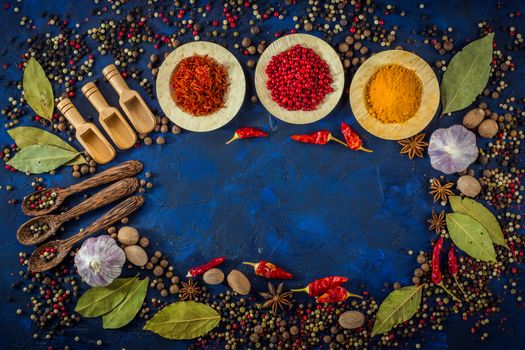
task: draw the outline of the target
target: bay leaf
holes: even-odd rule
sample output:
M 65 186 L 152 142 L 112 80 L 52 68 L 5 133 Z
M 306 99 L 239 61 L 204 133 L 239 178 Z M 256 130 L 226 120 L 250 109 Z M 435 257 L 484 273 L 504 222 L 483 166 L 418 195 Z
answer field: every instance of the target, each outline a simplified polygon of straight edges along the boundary
M 416 313 L 419 308 L 421 301 L 423 284 L 418 286 L 408 286 L 392 291 L 381 304 L 376 315 L 376 319 L 372 331 L 371 336 L 384 333 L 388 331 L 399 324 L 408 320 Z
M 59 137 L 52 133 L 42 129 L 34 127 L 20 126 L 21 127 L 14 128 L 7 131 L 18 147 L 23 148 L 33 145 L 51 145 L 73 152 L 79 153 L 77 157 L 66 164 L 68 165 L 85 164 L 87 162 L 77 150 Z
M 104 329 L 116 329 L 125 326 L 133 320 L 140 309 L 146 296 L 149 283 L 149 277 L 142 280 L 135 280 L 132 285 L 127 294 L 120 304 L 119 304 L 108 313 L 102 316 L 103 326 Z
M 441 90 L 442 114 L 444 114 L 464 109 L 474 102 L 478 95 L 481 94 L 488 81 L 490 73 L 490 65 L 492 61 L 494 33 L 490 33 L 484 37 L 468 44 L 452 58 L 443 76 L 441 84 Z
M 508 246 L 506 242 L 500 225 L 496 217 L 492 213 L 492 212 L 480 203 L 470 198 L 462 198 L 459 196 L 449 196 L 449 201 L 454 212 L 468 215 L 480 223 L 487 231 L 493 243 L 508 248 Z
M 204 335 L 213 329 L 219 324 L 221 317 L 214 309 L 204 304 L 192 301 L 184 301 L 171 304 L 164 308 L 145 324 L 144 329 L 156 333 L 165 338 L 179 340 L 196 338 Z
M 86 291 L 79 299 L 74 311 L 85 317 L 96 317 L 107 313 L 113 309 L 122 302 L 125 297 L 137 278 L 135 276 L 130 278 L 119 278 L 114 280 L 110 285 L 103 287 L 93 287 Z
M 486 229 L 477 221 L 468 215 L 457 213 L 450 213 L 446 215 L 446 222 L 449 233 L 456 246 L 472 257 L 484 261 L 496 261 L 496 254 L 490 237 Z
M 12 158 L 7 163 L 7 164 L 22 172 L 27 172 L 33 174 L 38 174 L 48 172 L 57 168 L 63 165 L 77 157 L 78 153 L 71 152 L 51 145 L 32 145 L 22 149 Z
M 52 119 L 54 108 L 54 98 L 51 84 L 39 62 L 35 58 L 31 57 L 28 61 L 23 74 L 23 90 L 26 101 L 36 114 L 48 120 Z

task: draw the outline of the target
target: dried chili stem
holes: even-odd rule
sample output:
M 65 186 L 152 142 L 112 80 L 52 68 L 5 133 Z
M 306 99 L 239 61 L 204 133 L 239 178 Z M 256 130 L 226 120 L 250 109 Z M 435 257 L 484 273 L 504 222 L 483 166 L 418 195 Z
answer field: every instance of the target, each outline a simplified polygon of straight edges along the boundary
M 464 296 L 466 300 L 467 299 L 467 295 L 466 293 L 459 282 L 457 278 L 457 275 L 454 275 L 453 277 L 455 281 L 456 284 Z
M 334 141 L 339 143 L 345 147 L 349 148 L 348 147 L 348 145 L 344 142 L 337 138 L 331 135 L 328 136 L 328 141 Z
M 445 287 L 443 283 L 439 283 L 438 286 L 439 286 L 448 294 L 455 300 L 459 302 L 463 302 L 458 298 Z

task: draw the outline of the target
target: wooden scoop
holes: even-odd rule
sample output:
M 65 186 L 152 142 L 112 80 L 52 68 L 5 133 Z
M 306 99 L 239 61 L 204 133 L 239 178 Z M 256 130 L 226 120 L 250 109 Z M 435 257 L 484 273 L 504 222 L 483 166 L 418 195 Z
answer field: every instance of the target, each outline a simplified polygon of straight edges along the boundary
M 64 240 L 53 240 L 42 245 L 33 252 L 29 259 L 28 271 L 32 272 L 40 272 L 48 270 L 56 266 L 65 258 L 76 243 L 97 232 L 130 215 L 143 205 L 145 199 L 141 196 L 133 196 L 120 203 L 94 222 L 84 230 L 69 238 Z M 49 259 L 44 258 L 43 255 L 46 252 L 54 252 L 55 255 Z
M 137 91 L 130 89 L 118 70 L 115 65 L 111 64 L 104 68 L 102 72 L 106 78 L 118 94 L 120 106 L 124 111 L 137 131 L 142 134 L 147 134 L 154 130 L 156 125 L 156 121 L 155 117 L 143 99 L 138 93 Z
M 135 133 L 117 108 L 109 106 L 107 102 L 94 82 L 90 82 L 83 86 L 81 90 L 98 112 L 99 114 L 99 122 L 118 148 L 124 150 L 133 147 L 137 140 L 137 137 Z
M 33 218 L 29 220 L 20 227 L 17 232 L 17 238 L 20 243 L 26 245 L 34 245 L 42 242 L 56 233 L 63 223 L 90 211 L 104 206 L 116 200 L 135 192 L 139 186 L 139 181 L 135 178 L 126 178 L 100 191 L 80 204 L 61 214 L 57 215 L 45 215 Z M 30 228 L 30 226 L 40 225 L 46 227 L 45 232 L 41 232 L 36 237 Z
M 116 153 L 115 150 L 95 125 L 96 124 L 86 122 L 75 107 L 70 100 L 66 98 L 57 104 L 57 108 L 72 125 L 76 130 L 76 137 L 83 147 L 96 162 L 100 164 L 106 164 L 114 158 Z
M 60 188 L 47 189 L 47 188 L 41 190 L 33 193 L 25 197 L 22 203 L 22 211 L 29 216 L 37 216 L 50 213 L 59 207 L 68 196 L 84 191 L 88 189 L 136 175 L 144 168 L 141 162 L 135 160 L 133 161 L 127 161 L 106 170 L 83 181 L 64 189 Z M 56 193 L 53 204 L 46 208 L 40 209 L 39 208 L 31 209 L 29 203 L 29 198 L 32 196 L 46 191 L 50 191 Z

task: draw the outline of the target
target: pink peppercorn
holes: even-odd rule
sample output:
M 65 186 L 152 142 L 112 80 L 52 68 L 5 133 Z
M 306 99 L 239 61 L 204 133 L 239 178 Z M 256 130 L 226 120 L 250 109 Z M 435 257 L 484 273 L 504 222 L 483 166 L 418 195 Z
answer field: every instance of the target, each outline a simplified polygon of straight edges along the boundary
M 331 84 L 333 81 L 328 64 L 318 55 L 312 49 L 303 47 L 300 44 L 295 46 L 277 55 L 273 56 L 266 68 L 266 73 L 268 77 L 267 87 L 271 92 L 272 99 L 280 106 L 290 111 L 295 110 L 309 111 L 315 110 L 320 103 L 324 100 L 325 96 L 333 91 Z

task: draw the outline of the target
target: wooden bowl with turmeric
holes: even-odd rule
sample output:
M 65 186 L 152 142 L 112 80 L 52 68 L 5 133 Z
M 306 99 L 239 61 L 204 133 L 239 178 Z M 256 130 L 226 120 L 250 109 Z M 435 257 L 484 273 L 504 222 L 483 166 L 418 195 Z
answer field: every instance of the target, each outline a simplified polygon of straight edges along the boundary
M 422 131 L 432 120 L 437 110 L 439 103 L 439 85 L 436 77 L 430 66 L 420 57 L 412 53 L 401 50 L 387 50 L 379 53 L 366 60 L 357 71 L 353 78 L 350 89 L 350 102 L 352 110 L 357 120 L 363 128 L 372 134 L 382 139 L 395 140 L 405 139 Z

